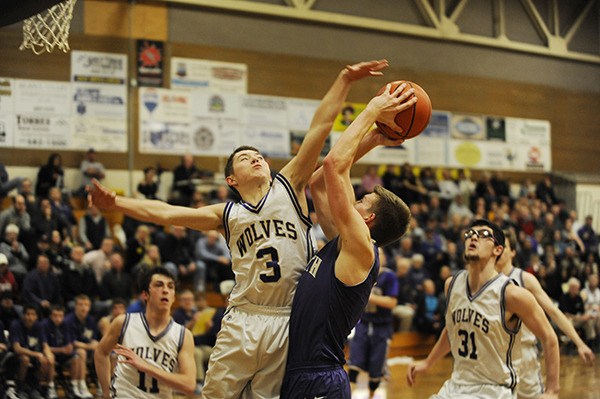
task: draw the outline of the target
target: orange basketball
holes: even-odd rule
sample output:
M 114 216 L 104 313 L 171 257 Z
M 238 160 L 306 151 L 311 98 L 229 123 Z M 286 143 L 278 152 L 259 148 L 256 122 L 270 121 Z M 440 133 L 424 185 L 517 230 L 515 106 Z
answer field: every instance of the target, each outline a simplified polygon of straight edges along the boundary
M 418 136 L 427 126 L 431 117 L 432 107 L 429 97 L 423 88 L 411 81 L 400 80 L 391 82 L 390 94 L 402 83 L 406 83 L 407 85 L 404 91 L 414 88 L 417 102 L 410 108 L 398 113 L 395 117 L 395 123 L 404 129 L 402 132 L 398 132 L 381 122 L 377 121 L 376 123 L 380 130 L 388 137 L 392 139 L 409 139 Z M 377 95 L 380 95 L 385 90 L 385 86 L 378 91 Z

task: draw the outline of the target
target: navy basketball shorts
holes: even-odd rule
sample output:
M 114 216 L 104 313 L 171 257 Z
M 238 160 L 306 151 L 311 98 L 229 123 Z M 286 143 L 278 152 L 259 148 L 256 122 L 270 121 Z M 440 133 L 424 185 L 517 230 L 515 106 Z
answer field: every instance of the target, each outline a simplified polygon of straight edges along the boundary
M 319 367 L 315 367 L 292 370 L 287 372 L 283 381 L 280 397 L 282 399 L 351 399 L 350 383 L 346 372 L 340 365 L 335 366 Z
M 350 349 L 349 368 L 361 371 L 368 372 L 370 379 L 377 380 L 383 378 L 388 349 L 389 340 L 391 335 L 392 327 L 388 325 L 377 326 L 367 323 L 358 323 L 355 329 L 355 333 L 350 343 Z

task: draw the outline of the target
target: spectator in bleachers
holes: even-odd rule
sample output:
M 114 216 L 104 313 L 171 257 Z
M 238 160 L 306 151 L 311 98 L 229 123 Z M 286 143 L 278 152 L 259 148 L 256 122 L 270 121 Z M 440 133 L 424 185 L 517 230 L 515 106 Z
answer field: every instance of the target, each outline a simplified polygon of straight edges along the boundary
M 22 177 L 18 177 L 10 179 L 9 175 L 4 164 L 0 162 L 0 198 L 7 196 L 12 190 L 18 187 L 21 183 L 23 179 Z
M 15 276 L 18 282 L 21 283 L 28 270 L 29 255 L 24 245 L 18 239 L 20 228 L 14 224 L 10 224 L 6 226 L 4 234 L 4 240 L 0 244 L 0 252 L 6 256 L 8 260 L 9 269 Z
M 0 234 L 4 234 L 6 227 L 10 224 L 14 224 L 19 228 L 20 234 L 26 234 L 31 232 L 31 218 L 27 211 L 25 199 L 22 195 L 18 194 L 12 197 L 11 206 L 0 212 Z
M 446 210 L 442 206 L 439 194 L 437 193 L 432 193 L 429 197 L 427 206 L 425 214 L 427 221 L 432 221 L 439 225 L 446 219 Z
M 425 267 L 425 257 L 419 253 L 415 253 L 411 258 L 411 266 L 407 276 L 409 282 L 419 293 L 422 292 L 424 279 L 431 278 L 428 271 Z
M 451 173 L 448 169 L 444 168 L 441 172 L 441 178 L 438 183 L 440 194 L 441 205 L 444 210 L 447 210 L 450 203 L 456 195 L 461 194 L 459 187 L 458 182 L 451 178 Z
M 16 386 L 14 378 L 15 364 L 15 357 L 13 352 L 9 348 L 9 344 L 5 332 L 10 326 L 5 327 L 2 321 L 0 319 L 0 367 L 2 370 L 4 375 L 2 377 L 3 380 L 11 382 L 11 385 L 4 388 L 13 392 L 16 396 Z
M 93 300 L 97 299 L 99 290 L 97 281 L 95 275 L 90 266 L 83 263 L 83 258 L 85 253 L 83 247 L 76 246 L 72 248 L 68 265 L 63 272 L 61 276 L 62 288 L 62 298 L 68 309 L 73 309 L 75 304 L 75 298 L 84 293 Z
M 465 203 L 462 195 L 456 195 L 453 200 L 450 204 L 448 211 L 448 217 L 453 218 L 454 216 L 458 216 L 461 218 L 465 217 L 471 219 L 474 215 L 467 204 Z
M 37 198 L 34 191 L 33 187 L 33 183 L 31 179 L 26 177 L 22 181 L 17 190 L 18 194 L 22 195 L 25 199 L 26 207 L 29 214 L 32 215 L 32 214 L 37 206 Z
M 98 321 L 98 329 L 100 337 L 104 336 L 108 332 L 110 325 L 114 319 L 118 316 L 126 313 L 128 301 L 123 298 L 115 297 L 112 301 L 110 313 L 102 318 Z
M 47 395 L 49 381 L 52 381 L 53 365 L 54 358 L 47 343 L 41 323 L 38 322 L 38 313 L 35 305 L 25 305 L 23 311 L 23 315 L 21 319 L 13 321 L 10 327 L 9 338 L 13 351 L 18 358 L 18 366 L 16 390 L 11 393 L 7 392 L 8 398 L 38 397 Z M 40 381 L 38 386 L 26 380 L 30 367 L 36 375 L 33 381 Z M 39 390 L 37 394 L 33 391 Z
M 196 261 L 194 257 L 194 245 L 189 239 L 186 227 L 172 225 L 164 243 L 159 245 L 163 266 L 176 276 L 180 281 L 191 277 L 194 289 L 201 292 L 205 289 L 204 284 L 206 276 L 205 264 Z
M 53 376 L 61 372 L 63 368 L 69 367 L 69 374 L 71 381 L 71 390 L 75 396 L 79 396 L 77 381 L 82 378 L 81 374 L 81 359 L 75 355 L 74 346 L 73 347 L 74 338 L 64 322 L 65 312 L 64 307 L 57 305 L 53 305 L 50 312 L 50 316 L 41 322 L 49 348 L 54 357 L 52 367 L 57 369 L 52 372 Z M 54 397 L 57 397 L 53 380 L 48 387 L 50 392 L 54 391 Z M 52 397 L 49 393 L 48 397 Z
M 421 241 L 418 250 L 418 252 L 424 256 L 425 262 L 425 268 L 427 269 L 429 276 L 435 276 L 439 273 L 438 266 L 438 254 L 442 253 L 446 244 L 442 235 L 438 233 L 433 227 L 427 227 L 425 230 L 425 235 Z
M 7 328 L 11 325 L 12 321 L 19 319 L 20 315 L 22 312 L 22 305 L 16 305 L 14 300 L 15 296 L 10 292 L 6 291 L 1 293 L 0 294 L 0 321 Z
M 206 275 L 206 279 L 213 283 L 213 287 L 218 287 L 221 281 L 234 279 L 234 274 L 231 266 L 231 257 L 226 242 L 219 232 L 215 230 L 210 230 L 196 242 L 194 255 L 197 263 L 203 263 L 198 268 L 204 268 Z M 196 289 L 202 292 L 205 285 L 204 281 L 199 283 L 203 286 Z
M 67 223 L 69 227 L 75 225 L 77 222 L 74 215 L 72 207 L 68 202 L 64 201 L 63 196 L 61 190 L 57 187 L 51 187 L 48 194 L 48 198 L 50 201 L 54 213 L 60 217 Z
M 194 326 L 195 320 L 194 316 L 198 311 L 195 306 L 194 295 L 192 291 L 188 289 L 183 289 L 178 295 L 178 306 L 174 310 L 172 316 L 174 321 L 182 325 L 191 331 Z
M 442 329 L 442 316 L 440 302 L 439 298 L 436 292 L 436 287 L 434 281 L 430 279 L 423 280 L 423 291 L 417 300 L 417 308 L 415 312 L 414 321 L 417 331 L 426 334 L 434 334 L 438 336 Z
M 39 208 L 35 213 L 35 215 L 32 219 L 32 224 L 37 236 L 46 235 L 51 238 L 52 231 L 56 230 L 59 231 L 62 237 L 70 236 L 71 232 L 67 221 L 54 212 L 49 199 L 40 200 Z
M 192 197 L 196 189 L 196 187 L 193 180 L 201 177 L 201 172 L 194 163 L 194 159 L 192 154 L 188 153 L 183 156 L 180 164 L 173 170 L 173 183 L 170 202 L 177 205 L 190 206 Z
M 409 331 L 411 329 L 416 307 L 416 295 L 417 295 L 415 287 L 411 285 L 408 276 L 411 266 L 411 262 L 409 258 L 399 257 L 396 261 L 396 274 L 398 282 L 398 289 L 397 304 L 392 311 L 392 313 L 399 322 L 398 331 L 403 332 Z
M 573 246 L 566 246 L 564 252 L 562 256 L 558 255 L 558 266 L 561 272 L 562 281 L 565 282 L 572 277 L 580 279 L 580 272 L 582 269 L 582 265 L 580 260 L 575 251 Z
M 583 329 L 586 340 L 588 344 L 596 339 L 595 321 L 591 313 L 586 312 L 585 306 L 580 292 L 581 284 L 577 278 L 571 277 L 568 281 L 568 289 L 566 293 L 562 295 L 559 304 L 559 308 L 573 324 L 576 329 Z
M 156 168 L 152 167 L 147 167 L 142 170 L 144 175 L 142 180 L 137 186 L 137 190 L 134 197 L 141 198 L 152 199 L 154 200 L 159 199 L 157 195 L 159 188 L 157 179 Z
M 439 196 L 440 189 L 435 173 L 431 167 L 427 166 L 422 168 L 419 175 L 419 179 L 422 185 L 426 191 L 426 196 L 421 196 L 422 200 L 427 201 L 427 196 L 431 196 L 435 193 Z
M 509 200 L 511 196 L 510 190 L 510 186 L 508 182 L 504 177 L 502 172 L 498 171 L 494 171 L 491 176 L 490 182 L 496 195 L 497 201 L 499 203 Z
M 421 182 L 418 176 L 414 173 L 411 164 L 406 163 L 401 166 L 400 173 L 400 178 L 402 185 L 399 195 L 409 206 L 416 202 L 421 202 L 427 193 L 427 191 Z
M 47 163 L 41 166 L 38 171 L 35 189 L 35 195 L 39 198 L 47 198 L 51 188 L 56 187 L 62 193 L 64 186 L 64 171 L 62 165 L 62 158 L 60 154 L 56 153 L 53 153 L 49 155 Z
M 552 180 L 550 174 L 546 174 L 540 182 L 536 185 L 536 189 L 535 193 L 536 197 L 546 204 L 551 205 L 555 204 L 558 201 L 554 191 Z
M 587 278 L 586 287 L 582 290 L 581 295 L 584 302 L 585 313 L 590 315 L 594 329 L 594 339 L 590 338 L 592 349 L 597 352 L 600 351 L 600 297 L 599 278 L 598 274 L 590 274 Z
M 211 198 L 209 202 L 209 204 L 211 204 L 224 203 L 232 200 L 231 194 L 231 190 L 230 190 L 228 185 L 224 184 L 219 184 L 215 189 Z
M 0 294 L 6 292 L 10 292 L 16 297 L 19 293 L 19 286 L 13 273 L 9 269 L 8 264 L 8 260 L 5 254 L 0 253 Z
M 453 275 L 460 270 L 464 269 L 464 260 L 462 256 L 458 251 L 458 245 L 453 241 L 447 241 L 445 250 L 438 253 L 436 260 L 437 264 L 436 269 L 439 270 L 444 266 L 448 266 L 452 275 Z
M 100 299 L 108 305 L 103 307 L 106 309 L 112 304 L 112 298 L 119 298 L 130 299 L 133 294 L 132 285 L 133 287 L 133 281 L 129 273 L 124 270 L 124 262 L 121 254 L 117 252 L 110 255 L 110 269 L 103 277 L 100 286 Z
M 85 187 L 91 184 L 91 179 L 96 179 L 101 182 L 105 176 L 105 169 L 104 164 L 96 160 L 96 152 L 92 147 L 86 152 L 85 156 L 80 165 L 80 171 L 82 178 L 82 184 L 80 188 L 73 194 L 75 195 L 85 197 L 86 195 Z
M 375 186 L 379 185 L 383 185 L 382 179 L 378 173 L 378 166 L 374 165 L 367 166 L 367 168 L 361 179 L 361 184 L 358 191 L 357 195 L 360 197 L 373 192 Z
M 61 288 L 58 276 L 52 271 L 49 259 L 46 255 L 40 254 L 37 259 L 36 268 L 28 272 L 24 280 L 21 296 L 23 304 L 36 306 L 42 313 L 45 316 L 49 315 L 49 311 L 52 304 L 62 304 Z
M 109 223 L 96 206 L 90 205 L 83 216 L 80 219 L 78 224 L 79 240 L 84 246 L 86 251 L 95 250 L 100 249 L 103 239 L 111 237 L 111 233 Z
M 399 175 L 396 171 L 397 166 L 393 165 L 387 165 L 384 173 L 382 177 L 382 183 L 383 187 L 391 191 L 397 195 L 400 193 L 402 186 L 402 182 Z
M 535 198 L 536 194 L 535 195 L 536 188 L 531 179 L 529 178 L 525 178 L 523 182 L 521 184 L 519 190 L 519 197 L 522 198 L 531 199 Z
M 598 255 L 599 242 L 599 238 L 593 227 L 593 219 L 591 215 L 586 215 L 584 225 L 578 229 L 577 233 L 584 245 L 586 254 L 590 254 Z
M 586 248 L 584 243 L 581 239 L 577 233 L 573 228 L 573 220 L 569 217 L 565 219 L 563 227 L 562 232 L 561 232 L 566 242 L 575 246 L 578 252 L 582 254 L 586 252 Z
M 131 276 L 137 281 L 138 277 L 147 270 L 158 266 L 162 266 L 162 262 L 160 252 L 158 246 L 153 244 L 148 247 L 146 252 L 140 262 L 136 265 L 134 267 L 131 272 Z
M 83 263 L 90 266 L 95 275 L 96 281 L 100 284 L 104 275 L 110 270 L 110 263 L 109 259 L 114 251 L 114 240 L 109 237 L 103 239 L 99 249 L 97 249 L 86 252 L 83 258 Z
M 125 269 L 130 272 L 136 264 L 137 264 L 141 261 L 145 254 L 147 249 L 151 243 L 150 230 L 147 225 L 142 224 L 137 226 L 134 236 L 128 239 L 126 247 L 126 254 Z
M 474 182 L 470 178 L 466 171 L 463 169 L 458 169 L 458 179 L 457 183 L 459 187 L 459 191 L 463 198 L 465 203 L 469 203 L 470 199 L 475 191 L 476 186 Z
M 88 359 L 93 359 L 93 351 L 97 349 L 99 337 L 96 320 L 90 315 L 91 303 L 89 296 L 81 294 L 75 298 L 75 307 L 74 311 L 65 317 L 65 322 L 74 338 L 74 345 L 76 353 L 80 358 L 82 363 L 82 374 L 83 378 L 77 382 L 80 397 L 85 398 L 91 398 L 93 397 L 89 391 L 85 378 L 88 374 Z

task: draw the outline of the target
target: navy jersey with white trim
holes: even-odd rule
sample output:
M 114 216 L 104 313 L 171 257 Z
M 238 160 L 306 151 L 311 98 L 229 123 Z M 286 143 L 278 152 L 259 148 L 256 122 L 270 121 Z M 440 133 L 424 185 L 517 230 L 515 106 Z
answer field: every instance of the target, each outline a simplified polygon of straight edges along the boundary
M 341 365 L 345 364 L 344 345 L 349 334 L 358 321 L 368 301 L 371 290 L 377 279 L 379 268 L 378 248 L 374 245 L 375 259 L 367 278 L 362 282 L 354 286 L 347 286 L 335 277 L 335 264 L 339 254 L 337 237 L 325 245 L 309 262 L 299 281 L 292 308 L 290 323 L 288 360 L 287 366 L 288 370 L 306 367 L 334 365 Z

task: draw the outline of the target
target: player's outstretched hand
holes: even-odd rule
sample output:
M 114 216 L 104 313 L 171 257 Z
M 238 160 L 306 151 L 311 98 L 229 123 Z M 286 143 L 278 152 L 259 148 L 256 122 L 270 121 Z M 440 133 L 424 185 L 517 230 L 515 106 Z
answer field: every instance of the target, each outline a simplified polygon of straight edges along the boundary
M 381 60 L 377 60 L 362 62 L 352 65 L 347 65 L 344 71 L 346 77 L 350 82 L 358 80 L 368 76 L 380 76 L 384 74 L 381 71 L 389 66 L 388 60 L 383 59 Z
M 576 349 L 578 349 L 578 353 L 581 358 L 586 365 L 591 366 L 594 364 L 595 356 L 593 352 L 587 345 L 583 344 Z
M 416 382 L 416 376 L 419 374 L 425 373 L 427 371 L 428 367 L 425 361 L 417 361 L 419 362 L 414 362 L 409 365 L 407 370 L 407 374 L 406 376 L 408 384 L 411 388 Z
M 98 180 L 92 179 L 92 186 L 86 186 L 87 196 L 89 206 L 94 205 L 102 210 L 109 210 L 115 206 L 116 193 L 107 189 L 107 188 L 100 184 Z

